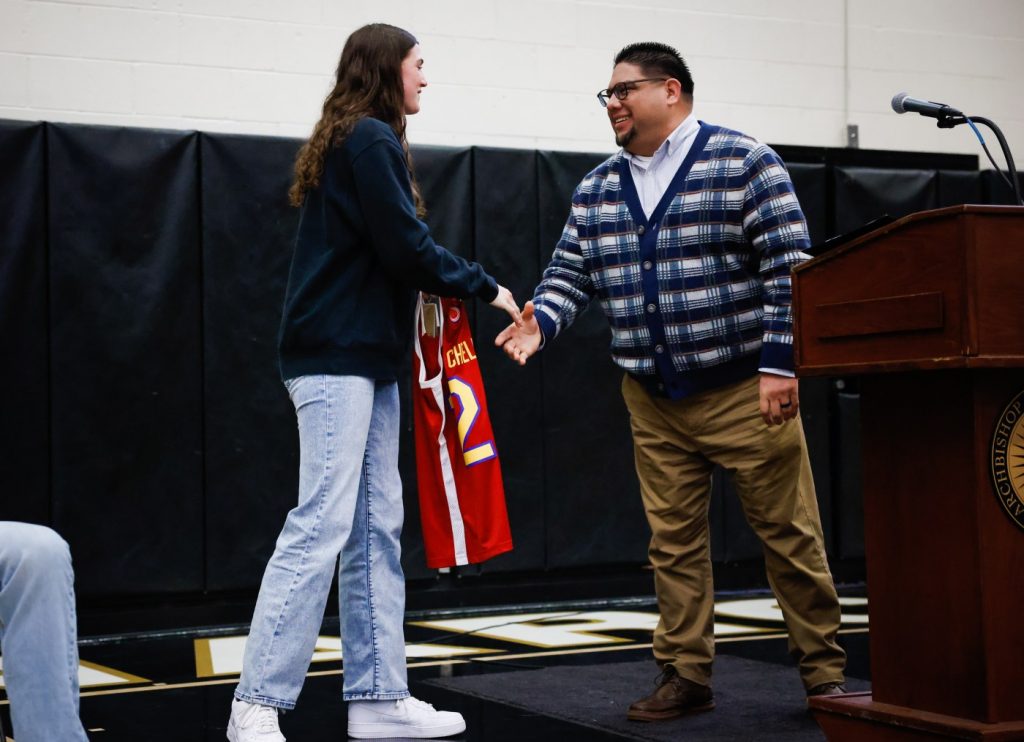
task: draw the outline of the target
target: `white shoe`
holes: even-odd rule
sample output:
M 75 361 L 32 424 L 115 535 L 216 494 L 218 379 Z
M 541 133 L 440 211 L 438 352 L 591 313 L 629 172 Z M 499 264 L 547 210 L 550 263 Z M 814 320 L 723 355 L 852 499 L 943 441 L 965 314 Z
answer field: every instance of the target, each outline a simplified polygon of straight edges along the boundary
M 270 706 L 249 703 L 233 698 L 227 733 L 227 739 L 231 742 L 285 742 L 285 738 L 280 731 L 278 721 L 279 710 Z
M 437 711 L 429 704 L 412 697 L 392 701 L 351 701 L 348 706 L 348 735 L 353 738 L 363 739 L 397 737 L 414 738 L 433 738 L 444 737 L 462 732 L 467 728 L 462 715 L 456 712 Z

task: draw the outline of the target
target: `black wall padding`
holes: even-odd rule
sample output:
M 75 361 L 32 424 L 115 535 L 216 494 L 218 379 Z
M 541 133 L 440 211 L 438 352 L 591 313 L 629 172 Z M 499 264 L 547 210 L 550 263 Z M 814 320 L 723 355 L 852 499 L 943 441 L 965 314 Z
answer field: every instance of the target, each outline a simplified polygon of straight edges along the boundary
M 486 572 L 542 568 L 545 564 L 544 502 L 547 492 L 543 478 L 542 358 L 536 356 L 522 368 L 508 359 L 492 340 L 510 322 L 507 315 L 487 305 L 477 309 L 475 344 L 488 395 L 489 410 L 500 457 L 515 549 L 484 564 Z M 521 306 L 531 295 L 539 272 L 537 251 L 538 219 L 535 152 L 475 147 L 473 152 L 474 258 L 503 285 L 507 287 Z
M 0 520 L 17 520 L 46 524 L 50 521 L 49 400 L 48 376 L 49 338 L 47 303 L 47 276 L 44 125 L 36 123 L 0 122 L 0 335 L 5 349 L 3 362 L 0 366 L 0 388 L 6 390 L 0 421 Z
M 427 568 L 425 550 L 422 534 L 418 496 L 413 427 L 413 413 L 411 393 L 411 358 L 401 372 L 398 382 L 401 414 L 401 429 L 399 449 L 399 467 L 403 490 L 404 514 L 404 524 L 401 536 L 401 560 L 404 574 L 408 580 L 433 576 L 435 571 Z
M 982 198 L 981 182 L 977 171 L 940 170 L 938 174 L 938 193 L 937 206 L 941 207 L 965 204 L 976 204 L 983 203 Z
M 53 523 L 72 546 L 81 594 L 128 594 L 200 590 L 203 584 L 202 435 L 199 195 L 197 177 L 198 135 L 189 133 L 102 127 L 51 125 L 49 131 L 49 225 L 51 268 L 50 303 L 52 361 Z
M 808 164 L 804 163 L 793 163 L 787 165 L 794 188 L 807 221 L 812 244 L 817 244 L 828 238 L 827 209 L 827 170 L 825 165 L 821 163 Z
M 988 169 L 980 172 L 981 185 L 984 203 L 998 205 L 1015 205 L 1012 188 L 994 170 Z M 1024 172 L 1018 172 L 1019 185 L 1024 189 Z M 1003 173 L 1008 179 L 1010 174 L 1004 168 Z
M 542 351 L 544 366 L 543 391 L 543 428 L 546 537 L 549 567 L 563 567 L 607 563 L 644 563 L 649 533 L 640 498 L 634 463 L 628 415 L 621 393 L 622 372 L 609 356 L 610 331 L 603 311 L 595 300 L 573 325 Z M 540 208 L 539 270 L 546 268 L 569 214 L 572 194 L 577 184 L 590 170 L 604 160 L 606 155 L 542 152 L 538 156 L 538 196 Z
M 472 153 L 469 148 L 429 147 L 412 147 L 414 169 L 427 210 L 427 222 L 434 240 L 448 249 L 468 259 L 473 259 L 473 226 Z M 411 397 L 411 355 L 399 383 L 402 417 L 402 437 L 400 443 L 400 470 L 404 489 L 405 523 L 402 535 L 402 565 L 407 579 L 430 577 L 436 572 L 427 568 L 420 521 L 416 476 Z M 497 392 L 488 384 L 489 401 Z M 500 400 L 500 393 L 497 400 L 489 405 L 489 412 Z M 475 335 L 475 345 L 485 340 Z M 474 308 L 471 301 L 467 306 L 471 314 Z
M 898 218 L 918 211 L 936 208 L 938 204 L 938 176 L 936 170 L 916 170 L 849 167 L 835 167 L 834 174 L 836 221 L 837 234 L 848 232 L 883 214 Z
M 835 400 L 836 408 L 836 448 L 833 455 L 835 473 L 836 517 L 838 532 L 838 555 L 844 558 L 858 558 L 864 556 L 861 441 L 860 408 L 860 395 L 853 389 L 837 393 Z
M 834 520 L 833 505 L 834 499 L 832 465 L 832 430 L 833 424 L 831 410 L 832 384 L 831 379 L 809 377 L 800 380 L 800 412 L 813 474 L 815 488 L 822 525 L 826 549 L 829 555 L 834 554 Z
M 426 221 L 435 240 L 450 251 L 468 259 L 473 259 L 473 153 L 469 147 L 455 148 L 435 146 L 417 146 L 411 148 L 415 174 L 427 209 Z
M 201 135 L 202 285 L 206 547 L 208 591 L 247 588 L 258 585 L 287 512 L 297 503 L 298 436 L 294 409 L 278 374 L 276 341 L 299 212 L 286 203 L 292 168 L 299 141 L 218 134 Z
M 70 541 L 83 596 L 242 590 L 256 588 L 285 513 L 296 500 L 297 442 L 294 411 L 277 376 L 276 336 L 298 213 L 284 202 L 298 140 L 0 121 L 0 333 L 11 350 L 0 376 L 10 391 L 0 422 L 0 517 L 51 523 Z M 474 301 L 470 308 L 505 480 L 516 550 L 487 563 L 481 571 L 521 571 L 645 562 L 648 534 L 633 467 L 628 419 L 620 393 L 621 374 L 608 357 L 608 324 L 597 305 L 522 369 L 491 344 L 508 319 L 495 309 Z M 606 155 L 475 148 L 415 147 L 412 153 L 434 235 L 441 244 L 484 265 L 523 303 L 531 297 L 565 222 L 573 186 Z M 993 172 L 976 173 L 976 157 L 843 149 L 783 148 L 814 241 L 858 226 L 882 212 L 898 217 L 913 211 L 966 202 L 1010 203 L 1009 190 Z M 837 396 L 822 379 L 802 383 L 803 412 L 828 545 L 839 558 L 863 556 L 857 395 L 849 390 Z M 761 552 L 723 478 L 715 477 L 711 506 L 712 556 L 716 562 L 746 560 Z M 426 577 L 416 498 L 408 371 L 400 381 L 404 407 L 400 462 L 407 502 L 403 563 L 410 578 Z

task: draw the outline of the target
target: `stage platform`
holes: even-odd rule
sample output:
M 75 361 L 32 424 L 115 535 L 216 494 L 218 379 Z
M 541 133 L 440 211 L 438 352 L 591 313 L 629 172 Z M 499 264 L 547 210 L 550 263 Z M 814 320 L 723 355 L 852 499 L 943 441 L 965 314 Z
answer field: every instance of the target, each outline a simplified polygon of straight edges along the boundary
M 719 597 L 716 616 L 715 711 L 652 725 L 624 720 L 627 704 L 651 690 L 657 672 L 650 654 L 651 632 L 658 618 L 650 596 L 559 604 L 478 607 L 461 610 L 432 610 L 409 614 L 406 630 L 411 692 L 438 707 L 463 712 L 469 729 L 455 738 L 467 742 L 506 742 L 528 740 L 679 740 L 717 742 L 728 740 L 824 740 L 807 711 L 797 672 L 787 653 L 785 631 L 771 596 L 757 595 Z M 80 644 L 82 693 L 81 715 L 93 742 L 207 742 L 224 740 L 230 698 L 238 677 L 246 627 L 226 625 L 128 635 L 82 637 Z M 341 699 L 343 667 L 335 618 L 326 622 L 297 709 L 282 717 L 281 729 L 291 742 L 334 742 L 345 737 L 346 711 Z M 869 676 L 865 600 L 858 590 L 844 592 L 844 624 L 840 638 L 850 658 L 851 689 L 866 689 Z M 10 733 L 9 708 L 0 688 L 0 717 Z

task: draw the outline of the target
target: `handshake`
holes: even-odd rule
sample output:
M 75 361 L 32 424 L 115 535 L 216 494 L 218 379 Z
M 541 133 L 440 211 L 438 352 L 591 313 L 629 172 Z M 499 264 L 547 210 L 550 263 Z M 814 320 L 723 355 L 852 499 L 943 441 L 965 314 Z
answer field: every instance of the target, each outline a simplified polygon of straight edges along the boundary
M 495 345 L 502 348 L 509 357 L 522 366 L 542 346 L 543 336 L 538 323 L 534 316 L 534 306 L 532 301 L 527 301 L 521 313 L 510 291 L 499 284 L 498 294 L 490 305 L 505 311 L 512 317 L 513 322 L 495 337 Z

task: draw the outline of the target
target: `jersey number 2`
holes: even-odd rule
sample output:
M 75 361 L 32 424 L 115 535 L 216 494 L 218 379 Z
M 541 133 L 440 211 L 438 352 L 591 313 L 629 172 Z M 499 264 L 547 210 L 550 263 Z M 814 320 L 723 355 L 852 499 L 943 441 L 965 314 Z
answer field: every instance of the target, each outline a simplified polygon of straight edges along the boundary
M 457 427 L 465 465 L 468 467 L 495 457 L 495 451 L 491 440 L 470 448 L 466 447 L 468 437 L 480 413 L 480 406 L 472 386 L 457 377 L 448 379 L 448 386 L 451 395 L 459 400 L 459 407 L 457 419 Z

